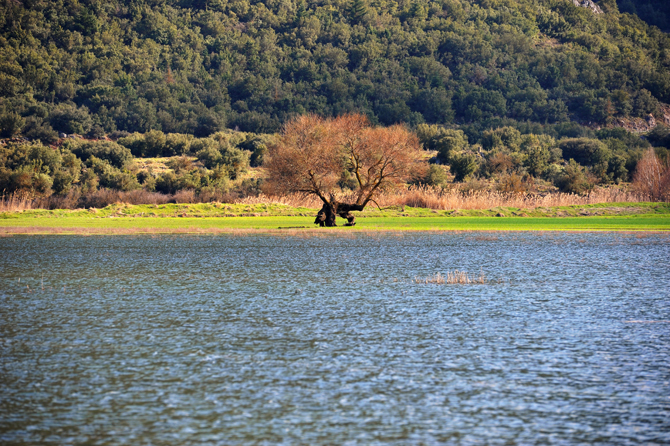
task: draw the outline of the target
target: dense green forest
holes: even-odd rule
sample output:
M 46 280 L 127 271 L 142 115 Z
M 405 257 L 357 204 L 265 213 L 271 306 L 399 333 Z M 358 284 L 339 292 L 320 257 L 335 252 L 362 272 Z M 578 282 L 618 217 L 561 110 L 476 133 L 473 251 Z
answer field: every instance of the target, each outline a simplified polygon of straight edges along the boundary
M 571 0 L 308 0 L 230 0 L 56 0 L 2 0 L 0 7 L 0 118 L 4 136 L 20 133 L 45 141 L 56 139 L 55 132 L 100 135 L 116 131 L 145 132 L 151 130 L 207 136 L 228 127 L 259 133 L 274 133 L 288 117 L 310 111 L 327 117 L 355 111 L 368 115 L 374 123 L 476 124 L 469 137 L 478 137 L 483 129 L 518 123 L 557 124 L 571 121 L 604 124 L 617 117 L 660 115 L 659 102 L 670 103 L 670 37 L 633 15 L 620 13 L 615 0 L 599 0 L 603 15 L 573 5 Z M 652 2 L 620 0 L 621 7 L 645 10 L 659 6 Z
M 481 177 L 505 192 L 555 189 L 583 194 L 595 186 L 628 182 L 644 151 L 653 145 L 661 159 L 667 159 L 670 131 L 661 124 L 643 137 L 612 125 L 636 118 L 664 123 L 670 100 L 670 36 L 631 13 L 664 27 L 666 4 L 649 0 L 599 0 L 600 13 L 574 5 L 572 0 L 322 0 L 314 1 L 272 0 L 263 2 L 244 0 L 56 0 L 0 0 L 0 138 L 24 137 L 0 146 L 0 193 L 37 197 L 77 195 L 83 197 L 100 189 L 157 191 L 169 195 L 184 189 L 196 192 L 203 200 L 231 191 L 239 195 L 259 192 L 260 179 L 247 173 L 249 167 L 259 166 L 274 134 L 290 117 L 308 112 L 330 117 L 356 111 L 367 115 L 373 124 L 407 123 L 418 135 L 425 149 L 433 151 L 433 165 L 423 183 L 437 186 Z M 152 157 L 166 158 L 154 165 L 136 161 Z M 86 135 L 89 139 L 63 138 L 64 134 Z M 347 189 L 347 172 L 343 172 L 341 187 Z

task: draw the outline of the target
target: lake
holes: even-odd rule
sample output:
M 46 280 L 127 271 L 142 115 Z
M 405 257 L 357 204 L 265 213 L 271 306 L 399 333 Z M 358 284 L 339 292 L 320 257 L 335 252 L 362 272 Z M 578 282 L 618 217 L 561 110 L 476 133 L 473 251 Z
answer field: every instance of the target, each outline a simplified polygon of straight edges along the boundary
M 538 444 L 670 444 L 670 237 L 666 234 L 593 233 L 546 233 L 404 233 L 309 236 L 19 236 L 0 238 L 0 443 L 6 444 Z M 486 284 L 426 283 L 426 278 L 456 270 L 486 276 Z

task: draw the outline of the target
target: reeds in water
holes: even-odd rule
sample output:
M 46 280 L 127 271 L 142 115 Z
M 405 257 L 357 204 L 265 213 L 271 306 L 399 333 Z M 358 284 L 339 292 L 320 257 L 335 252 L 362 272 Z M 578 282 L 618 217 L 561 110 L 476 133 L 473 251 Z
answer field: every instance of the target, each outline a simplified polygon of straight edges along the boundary
M 479 276 L 471 275 L 464 271 L 455 270 L 452 272 L 447 272 L 446 277 L 439 272 L 434 275 L 425 278 L 415 277 L 414 280 L 415 283 L 430 284 L 484 284 L 488 283 L 485 274 L 480 270 Z

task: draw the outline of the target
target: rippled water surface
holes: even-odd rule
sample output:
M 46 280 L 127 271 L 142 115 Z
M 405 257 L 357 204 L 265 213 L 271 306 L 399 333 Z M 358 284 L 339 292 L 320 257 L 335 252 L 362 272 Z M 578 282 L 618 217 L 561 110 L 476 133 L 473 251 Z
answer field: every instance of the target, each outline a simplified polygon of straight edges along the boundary
M 462 234 L 355 235 L 350 237 L 199 236 L 15 237 L 0 239 L 0 444 L 621 444 L 670 444 L 670 239 L 667 235 L 595 234 Z M 418 283 L 414 280 L 457 269 L 486 276 L 490 283 L 462 285 Z

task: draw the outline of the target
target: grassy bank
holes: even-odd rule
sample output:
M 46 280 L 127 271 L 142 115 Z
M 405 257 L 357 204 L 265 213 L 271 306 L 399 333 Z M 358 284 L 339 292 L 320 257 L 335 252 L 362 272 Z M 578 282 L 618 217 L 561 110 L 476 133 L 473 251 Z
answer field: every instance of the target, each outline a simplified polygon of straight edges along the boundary
M 421 208 L 397 207 L 382 210 L 371 208 L 361 213 L 354 228 L 319 228 L 313 224 L 315 209 L 296 207 L 277 204 L 211 204 L 111 205 L 101 209 L 75 210 L 32 210 L 0 213 L 0 234 L 80 233 L 84 234 L 127 233 L 206 233 L 260 231 L 396 231 L 419 230 L 529 231 L 556 230 L 579 231 L 670 231 L 670 203 L 608 203 L 606 204 L 524 209 L 502 207 L 484 210 L 439 211 Z

